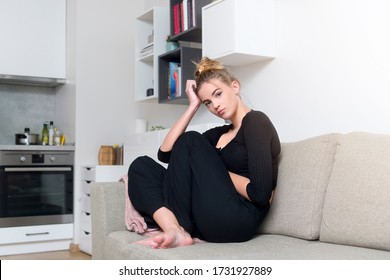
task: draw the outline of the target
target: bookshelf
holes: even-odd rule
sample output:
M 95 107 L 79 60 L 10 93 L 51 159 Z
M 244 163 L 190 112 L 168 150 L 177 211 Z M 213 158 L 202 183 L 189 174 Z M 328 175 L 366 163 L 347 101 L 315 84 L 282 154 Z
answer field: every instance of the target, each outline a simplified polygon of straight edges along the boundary
M 159 78 L 158 71 L 158 56 L 166 50 L 166 39 L 169 34 L 169 11 L 167 7 L 158 7 L 156 6 L 144 12 L 136 18 L 135 27 L 135 92 L 135 101 L 150 101 L 157 102 L 159 94 L 158 89 L 158 82 Z M 150 90 L 147 89 L 153 89 L 152 94 Z
M 170 0 L 170 33 L 172 41 L 181 41 L 202 42 L 202 7 L 211 3 L 213 0 Z M 181 22 L 181 18 L 188 19 L 187 24 Z M 179 16 L 183 14 L 185 15 L 183 17 Z M 183 25 L 186 26 L 183 29 Z
M 202 20 L 205 27 L 202 31 L 202 43 L 203 55 L 215 59 L 219 60 L 226 65 L 235 66 L 241 66 L 264 60 L 275 58 L 275 0 L 217 0 L 202 8 Z M 230 20 L 220 20 L 224 18 Z
M 193 79 L 194 76 L 195 66 L 192 61 L 199 61 L 201 57 L 202 53 L 202 49 L 189 46 L 183 46 L 183 45 L 178 48 L 169 52 L 163 54 L 159 56 L 159 61 L 158 65 L 160 77 L 159 82 L 159 103 L 174 104 L 182 104 L 180 105 L 188 104 L 188 99 L 185 92 L 186 84 L 186 79 Z M 168 97 L 170 92 L 169 82 L 170 68 L 169 66 L 171 62 L 175 63 L 180 64 L 181 72 L 179 83 L 180 96 L 174 96 Z
M 158 99 L 159 103 L 172 104 L 188 104 L 188 99 L 185 92 L 186 82 L 189 79 L 194 79 L 195 66 L 193 61 L 199 61 L 202 55 L 202 7 L 212 2 L 212 0 L 170 0 L 169 3 L 170 40 L 179 43 L 179 47 L 171 51 L 159 55 L 158 62 L 159 84 L 158 88 L 159 94 Z M 169 75 L 171 63 L 175 63 L 180 65 L 179 90 L 180 96 L 173 96 L 170 92 L 171 80 Z

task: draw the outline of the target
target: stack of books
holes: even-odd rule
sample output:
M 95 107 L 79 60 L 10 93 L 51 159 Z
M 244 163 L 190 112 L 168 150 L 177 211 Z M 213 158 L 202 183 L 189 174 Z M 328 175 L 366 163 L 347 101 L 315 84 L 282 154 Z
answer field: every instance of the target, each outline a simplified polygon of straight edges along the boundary
M 140 50 L 140 57 L 143 57 L 153 54 L 153 42 L 148 44 L 145 47 Z
M 175 35 L 185 31 L 195 26 L 196 26 L 195 7 L 195 0 L 183 0 L 183 1 L 173 6 L 173 21 L 174 33 Z

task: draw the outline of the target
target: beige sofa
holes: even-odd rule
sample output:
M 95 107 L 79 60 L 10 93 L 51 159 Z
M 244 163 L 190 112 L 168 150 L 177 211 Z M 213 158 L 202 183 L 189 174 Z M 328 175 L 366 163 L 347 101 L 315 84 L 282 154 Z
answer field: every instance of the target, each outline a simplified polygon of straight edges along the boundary
M 274 200 L 267 218 L 251 241 L 240 243 L 202 243 L 191 246 L 169 249 L 153 249 L 133 242 L 145 237 L 126 230 L 124 224 L 125 188 L 123 183 L 94 183 L 91 188 L 92 208 L 92 237 L 93 259 L 274 259 L 390 259 L 390 136 L 359 132 L 344 134 L 327 134 L 296 142 L 282 144 L 278 182 Z

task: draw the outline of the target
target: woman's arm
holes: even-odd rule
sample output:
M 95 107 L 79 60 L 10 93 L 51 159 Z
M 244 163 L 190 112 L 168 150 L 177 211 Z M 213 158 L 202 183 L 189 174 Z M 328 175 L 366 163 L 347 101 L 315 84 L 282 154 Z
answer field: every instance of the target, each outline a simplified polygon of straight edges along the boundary
M 238 193 L 245 198 L 250 201 L 251 201 L 247 193 L 247 186 L 250 182 L 251 181 L 247 178 L 243 176 L 239 175 L 235 173 L 229 172 L 229 174 Z M 274 193 L 274 191 L 272 191 L 271 196 L 269 200 L 269 204 L 271 204 L 273 199 Z
M 194 90 L 195 85 L 195 81 L 189 79 L 186 84 L 186 93 L 189 100 L 189 105 L 185 112 L 181 116 L 172 127 L 168 133 L 160 146 L 160 151 L 167 152 L 171 151 L 174 144 L 180 135 L 185 132 L 188 125 L 197 111 L 201 103 L 200 99 L 196 94 Z
M 229 171 L 229 174 L 232 181 L 238 193 L 242 196 L 248 200 L 250 200 L 246 190 L 247 186 L 250 182 L 250 180 L 249 179 L 245 177 Z

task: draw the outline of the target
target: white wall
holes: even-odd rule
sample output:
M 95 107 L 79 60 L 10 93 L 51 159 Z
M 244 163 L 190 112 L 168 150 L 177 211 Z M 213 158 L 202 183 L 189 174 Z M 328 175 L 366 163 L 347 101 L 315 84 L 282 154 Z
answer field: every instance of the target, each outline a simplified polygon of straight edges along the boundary
M 73 35 L 68 38 L 68 46 L 74 44 L 74 71 L 70 82 L 76 82 L 74 87 L 75 101 L 75 140 L 76 144 L 75 165 L 75 212 L 79 210 L 80 184 L 80 169 L 82 165 L 98 164 L 98 153 L 100 145 L 110 145 L 123 143 L 126 133 L 126 129 L 134 118 L 135 105 L 133 96 L 134 70 L 134 19 L 144 8 L 144 1 L 137 2 L 125 0 L 68 0 L 68 19 L 76 20 L 76 30 Z M 75 234 L 74 243 L 79 244 L 78 217 L 75 216 Z
M 390 32 L 390 1 L 382 0 L 276 0 L 276 34 L 277 52 L 275 60 L 264 63 L 259 63 L 234 70 L 244 86 L 242 91 L 256 108 L 265 112 L 270 116 L 278 130 L 282 141 L 291 141 L 329 132 L 367 131 L 382 133 L 390 133 L 390 113 L 388 109 L 390 102 Z

